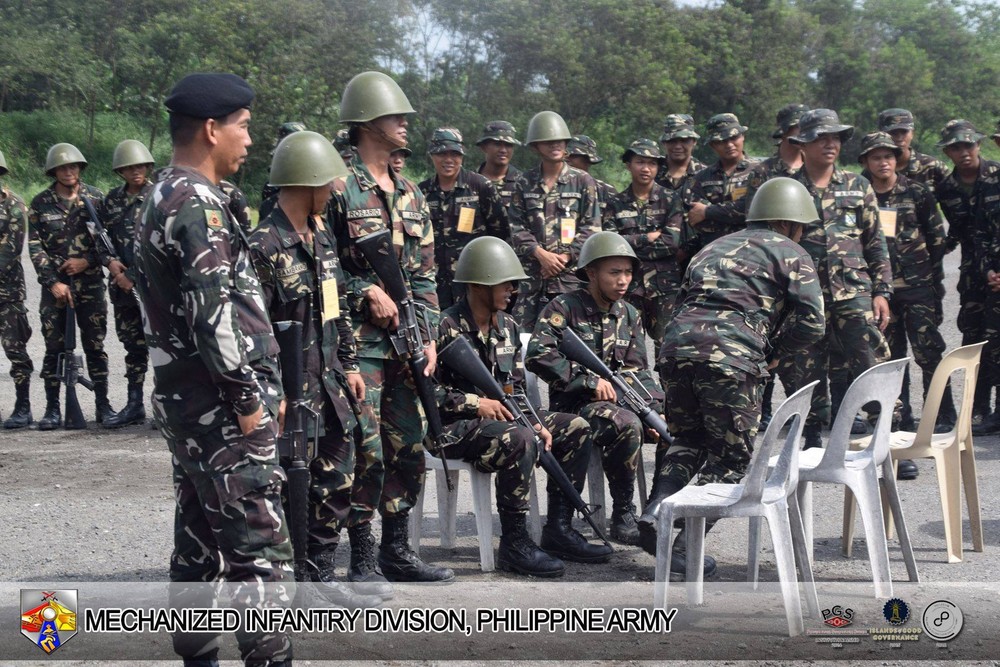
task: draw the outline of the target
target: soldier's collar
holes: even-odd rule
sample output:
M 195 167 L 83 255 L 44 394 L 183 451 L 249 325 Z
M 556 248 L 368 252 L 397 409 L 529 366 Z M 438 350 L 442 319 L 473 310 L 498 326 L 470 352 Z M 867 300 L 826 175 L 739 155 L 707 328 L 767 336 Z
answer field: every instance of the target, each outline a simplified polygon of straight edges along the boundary
M 362 190 L 367 190 L 377 188 L 377 183 L 365 164 L 359 157 L 351 160 L 350 167 L 354 172 L 358 182 L 359 186 Z M 394 185 L 397 192 L 402 192 L 403 189 L 401 181 L 395 170 L 390 167 L 388 169 L 389 176 L 393 181 Z

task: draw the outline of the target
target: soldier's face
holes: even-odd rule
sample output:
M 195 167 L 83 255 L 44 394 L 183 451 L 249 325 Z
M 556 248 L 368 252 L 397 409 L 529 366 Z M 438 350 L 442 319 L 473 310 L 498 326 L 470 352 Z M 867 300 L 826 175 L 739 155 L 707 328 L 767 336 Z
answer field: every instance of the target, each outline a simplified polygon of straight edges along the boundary
M 841 149 L 841 140 L 839 134 L 821 134 L 813 141 L 806 144 L 800 144 L 805 162 L 814 167 L 829 167 L 835 165 Z
M 571 166 L 578 169 L 589 172 L 591 164 L 587 157 L 579 155 L 568 155 L 565 161 Z
M 381 132 L 385 137 L 381 137 L 377 132 L 373 135 L 381 141 L 389 144 L 394 148 L 407 145 L 407 129 L 408 123 L 407 116 L 403 114 L 394 115 L 382 116 L 371 121 L 371 125 Z M 398 142 L 393 145 L 393 141 Z M 384 138 L 389 137 L 388 141 Z
M 598 261 L 597 266 L 593 268 L 587 267 L 591 294 L 600 303 L 602 299 L 606 303 L 613 303 L 624 297 L 633 277 L 633 262 L 627 257 L 610 257 Z
M 406 160 L 405 154 L 401 151 L 395 151 L 390 156 L 389 163 L 390 165 L 396 173 L 400 173 L 405 168 Z
M 658 159 L 633 155 L 629 161 L 628 168 L 634 183 L 641 186 L 647 186 L 651 184 L 656 177 L 659 167 Z
M 311 215 L 320 215 L 325 212 L 327 205 L 333 194 L 333 180 L 325 185 L 313 188 L 313 199 L 311 207 Z
M 446 151 L 441 153 L 435 153 L 430 156 L 436 172 L 439 177 L 447 179 L 453 179 L 457 177 L 462 165 L 462 155 L 456 151 Z
M 972 168 L 979 166 L 979 159 L 980 147 L 978 143 L 964 142 L 960 142 L 951 144 L 943 148 L 943 152 L 947 155 L 958 168 Z
M 497 312 L 501 310 L 505 310 L 509 305 L 513 295 L 516 290 L 516 286 L 514 282 L 509 282 L 494 286 L 490 290 L 490 311 Z
M 120 169 L 119 173 L 125 181 L 127 185 L 135 187 L 141 186 L 145 183 L 149 170 L 149 166 L 145 164 L 127 166 Z
M 734 137 L 731 137 L 724 140 L 711 142 L 711 147 L 721 160 L 730 161 L 736 161 L 742 157 L 744 145 L 745 137 L 741 134 Z
M 690 158 L 695 144 L 694 138 L 676 138 L 663 143 L 664 148 L 668 158 L 671 163 L 680 164 L 686 163 Z
M 223 178 L 229 175 L 236 173 L 247 158 L 247 150 L 252 143 L 249 131 L 249 126 L 251 115 L 249 109 L 241 109 L 220 120 L 211 119 L 207 122 L 211 125 L 209 131 L 214 143 L 212 154 L 215 163 L 217 175 Z
M 67 188 L 74 188 L 78 183 L 81 170 L 78 163 L 62 165 L 56 168 L 55 173 L 56 181 L 61 185 Z
M 567 142 L 564 140 L 558 140 L 554 141 L 544 141 L 532 143 L 532 146 L 539 155 L 542 160 L 548 162 L 563 162 L 566 158 L 566 146 Z
M 867 169 L 876 179 L 885 180 L 890 179 L 895 171 L 897 163 L 895 153 L 891 150 L 887 148 L 878 148 L 869 152 L 865 157 L 865 165 Z
M 908 149 L 913 137 L 913 130 L 900 128 L 890 131 L 889 134 L 892 138 L 894 143 L 899 147 L 903 149 Z
M 479 146 L 480 150 L 484 153 L 487 163 L 493 166 L 507 166 L 512 158 L 514 145 L 490 139 L 483 142 Z

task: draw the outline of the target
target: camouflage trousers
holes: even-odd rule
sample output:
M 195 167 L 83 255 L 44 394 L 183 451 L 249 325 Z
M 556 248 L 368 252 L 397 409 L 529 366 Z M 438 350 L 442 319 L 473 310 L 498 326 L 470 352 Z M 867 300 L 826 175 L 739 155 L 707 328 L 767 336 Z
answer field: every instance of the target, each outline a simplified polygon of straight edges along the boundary
M 285 476 L 278 464 L 275 440 L 277 425 L 266 409 L 258 428 L 248 436 L 243 435 L 234 415 L 220 427 L 195 436 L 166 440 L 172 454 L 173 482 L 176 502 L 174 547 L 170 563 L 170 581 L 175 582 L 236 582 L 235 604 L 241 606 L 271 606 L 286 603 L 294 596 L 292 561 L 293 553 L 280 495 Z M 249 664 L 266 664 L 268 659 L 281 660 L 291 658 L 290 639 L 284 634 L 250 634 L 242 630 L 237 637 L 243 659 Z M 173 638 L 175 651 L 184 657 L 200 654 L 211 635 L 176 634 Z M 205 587 L 171 587 L 172 605 L 204 606 Z
M 107 325 L 107 312 L 106 291 L 102 280 L 73 279 L 71 286 L 75 308 L 77 327 L 77 340 L 84 353 L 89 377 L 96 383 L 108 383 L 108 359 L 104 347 Z M 59 354 L 63 352 L 65 344 L 66 308 L 58 305 L 50 290 L 42 288 L 39 313 L 45 346 L 45 352 L 40 375 L 48 388 L 58 386 L 57 366 Z
M 649 297 L 630 294 L 625 299 L 639 310 L 645 330 L 653 343 L 654 349 L 653 359 L 658 361 L 660 348 L 667 325 L 672 318 L 676 295 L 676 291 L 669 294 L 661 294 Z
M 346 525 L 353 526 L 372 521 L 376 508 L 384 515 L 406 515 L 413 506 L 422 486 L 425 468 L 423 439 L 426 433 L 426 420 L 405 363 L 395 359 L 360 357 L 360 372 L 366 387 L 366 394 L 361 418 L 362 442 L 356 453 L 354 483 L 351 496 L 352 507 Z
M 324 416 L 325 432 L 319 437 L 316 454 L 309 466 L 310 470 L 308 542 L 309 555 L 313 556 L 336 546 L 340 540 L 340 531 L 350 512 L 356 464 L 354 431 L 345 433 L 332 407 L 328 405 Z
M 446 446 L 445 453 L 447 458 L 468 461 L 480 472 L 496 473 L 495 482 L 498 510 L 515 513 L 526 513 L 528 508 L 531 475 L 538 456 L 533 431 L 516 423 L 478 418 L 453 422 L 445 427 L 445 431 L 456 439 L 456 443 Z M 582 490 L 590 453 L 590 427 L 583 418 L 565 413 L 545 412 L 540 414 L 543 423 L 552 435 L 552 453 L 577 489 Z M 551 493 L 559 492 L 558 486 L 550 477 L 547 489 Z
M 143 331 L 140 307 L 138 303 L 131 295 L 123 293 L 121 289 L 113 285 L 109 290 L 114 311 L 115 325 L 117 337 L 125 350 L 125 377 L 130 384 L 143 385 L 148 365 L 148 352 Z
M 986 344 L 983 350 L 981 366 L 976 395 L 979 399 L 979 387 L 984 386 L 987 404 L 989 399 L 989 391 L 995 386 L 1000 385 L 1000 293 L 992 292 L 986 298 L 984 313 L 984 332 Z
M 908 340 L 915 361 L 922 371 L 924 392 L 929 386 L 931 378 L 947 346 L 938 328 L 941 323 L 938 315 L 936 298 L 933 287 L 910 287 L 896 290 L 890 303 L 891 319 L 884 333 L 890 349 L 892 359 L 901 359 L 907 357 L 907 342 Z M 903 414 L 911 414 L 909 375 L 908 371 L 905 376 L 901 396 Z
M 962 346 L 988 341 L 988 330 L 990 326 L 987 322 L 990 296 L 984 286 L 974 283 L 977 273 L 970 265 L 967 270 L 963 257 L 962 267 L 958 283 L 960 295 L 960 307 L 957 324 L 959 330 L 962 334 Z M 993 380 L 986 376 L 991 373 L 1000 373 L 1000 370 L 992 371 L 993 364 L 987 359 L 992 355 L 988 344 L 983 353 L 979 380 L 975 391 L 974 404 L 975 413 L 984 415 L 990 412 L 991 397 L 993 385 L 1000 384 L 1000 378 Z M 998 325 L 992 325 L 993 329 Z
M 16 386 L 29 382 L 34 369 L 32 361 L 26 349 L 26 345 L 30 338 L 32 333 L 27 316 L 27 311 L 23 302 L 6 302 L 0 304 L 0 342 L 10 363 L 10 374 Z
M 597 401 L 581 405 L 576 412 L 591 425 L 592 447 L 601 450 L 602 465 L 610 487 L 634 487 L 638 461 L 644 436 L 644 430 L 641 420 L 633 412 L 609 402 Z
M 668 424 L 675 441 L 669 445 L 664 441 L 658 446 L 665 451 L 658 453 L 657 478 L 664 476 L 672 481 L 672 488 L 681 488 L 687 485 L 695 475 L 699 475 L 699 484 L 714 483 L 739 483 L 744 476 L 753 451 L 753 441 L 758 428 L 763 387 L 763 379 L 741 370 L 721 364 L 698 360 L 668 357 L 661 362 L 660 375 L 665 389 Z

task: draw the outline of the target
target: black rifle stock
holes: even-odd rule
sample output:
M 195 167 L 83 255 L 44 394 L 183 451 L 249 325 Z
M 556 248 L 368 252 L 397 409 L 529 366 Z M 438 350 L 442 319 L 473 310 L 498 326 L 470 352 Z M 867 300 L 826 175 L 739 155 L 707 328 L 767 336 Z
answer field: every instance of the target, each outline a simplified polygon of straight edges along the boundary
M 441 350 L 438 355 L 438 360 L 452 371 L 472 384 L 488 398 L 499 401 L 514 417 L 514 422 L 533 430 L 535 426 L 522 409 L 517 399 L 521 398 L 526 408 L 531 411 L 536 423 L 541 423 L 526 396 L 507 393 L 489 371 L 465 336 L 459 336 Z M 553 455 L 545 449 L 544 442 L 536 432 L 534 437 L 538 455 L 538 463 L 557 484 L 564 495 L 589 524 L 597 535 L 610 547 L 608 540 L 591 515 L 599 508 L 590 506 L 585 502 Z
M 407 288 L 391 239 L 391 230 L 383 230 L 358 239 L 355 244 L 377 275 L 387 294 L 396 304 L 398 311 L 398 327 L 390 333 L 390 339 L 395 351 L 409 366 L 416 391 L 427 420 L 429 436 L 432 442 L 431 453 L 441 460 L 449 491 L 452 487 L 446 459 L 443 449 L 447 442 L 437 404 L 433 381 L 424 375 L 428 362 L 424 349 L 425 345 L 437 338 L 431 333 L 426 314 L 426 307 L 415 302 Z M 423 316 L 423 327 L 418 319 L 418 310 Z
M 610 383 L 614 389 L 617 397 L 617 404 L 635 413 L 647 427 L 653 430 L 668 443 L 672 443 L 673 439 L 669 432 L 667 424 L 664 419 L 649 406 L 651 398 L 648 393 L 644 396 L 623 378 L 622 374 L 613 372 L 570 328 L 563 328 L 559 349 L 568 359 L 582 366 Z M 638 379 L 634 377 L 635 385 L 642 387 Z
M 111 240 L 106 230 L 103 225 L 95 208 L 89 197 L 82 193 L 80 198 L 83 200 L 93 227 L 90 231 L 95 240 L 102 245 L 105 251 L 111 258 L 117 258 L 117 253 Z M 134 287 L 129 293 L 133 299 L 137 300 L 137 296 Z
M 80 369 L 83 363 L 82 354 L 76 351 L 77 334 L 74 305 L 66 304 L 66 321 L 64 335 L 64 350 L 59 354 L 57 364 L 57 374 L 60 380 L 65 386 L 65 429 L 87 429 L 87 424 L 80 405 L 77 394 L 77 384 L 82 385 L 89 390 L 93 391 L 94 387 L 93 382 L 80 374 Z

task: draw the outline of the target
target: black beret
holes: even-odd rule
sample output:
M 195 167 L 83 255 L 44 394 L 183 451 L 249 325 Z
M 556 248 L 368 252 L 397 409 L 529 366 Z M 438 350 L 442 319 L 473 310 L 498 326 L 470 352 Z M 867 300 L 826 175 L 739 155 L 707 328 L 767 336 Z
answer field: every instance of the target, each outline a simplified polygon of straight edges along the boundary
M 244 79 L 234 74 L 224 73 L 194 73 L 186 76 L 177 83 L 165 101 L 165 105 L 169 111 L 196 118 L 222 118 L 237 110 L 250 107 L 255 97 L 254 91 Z

